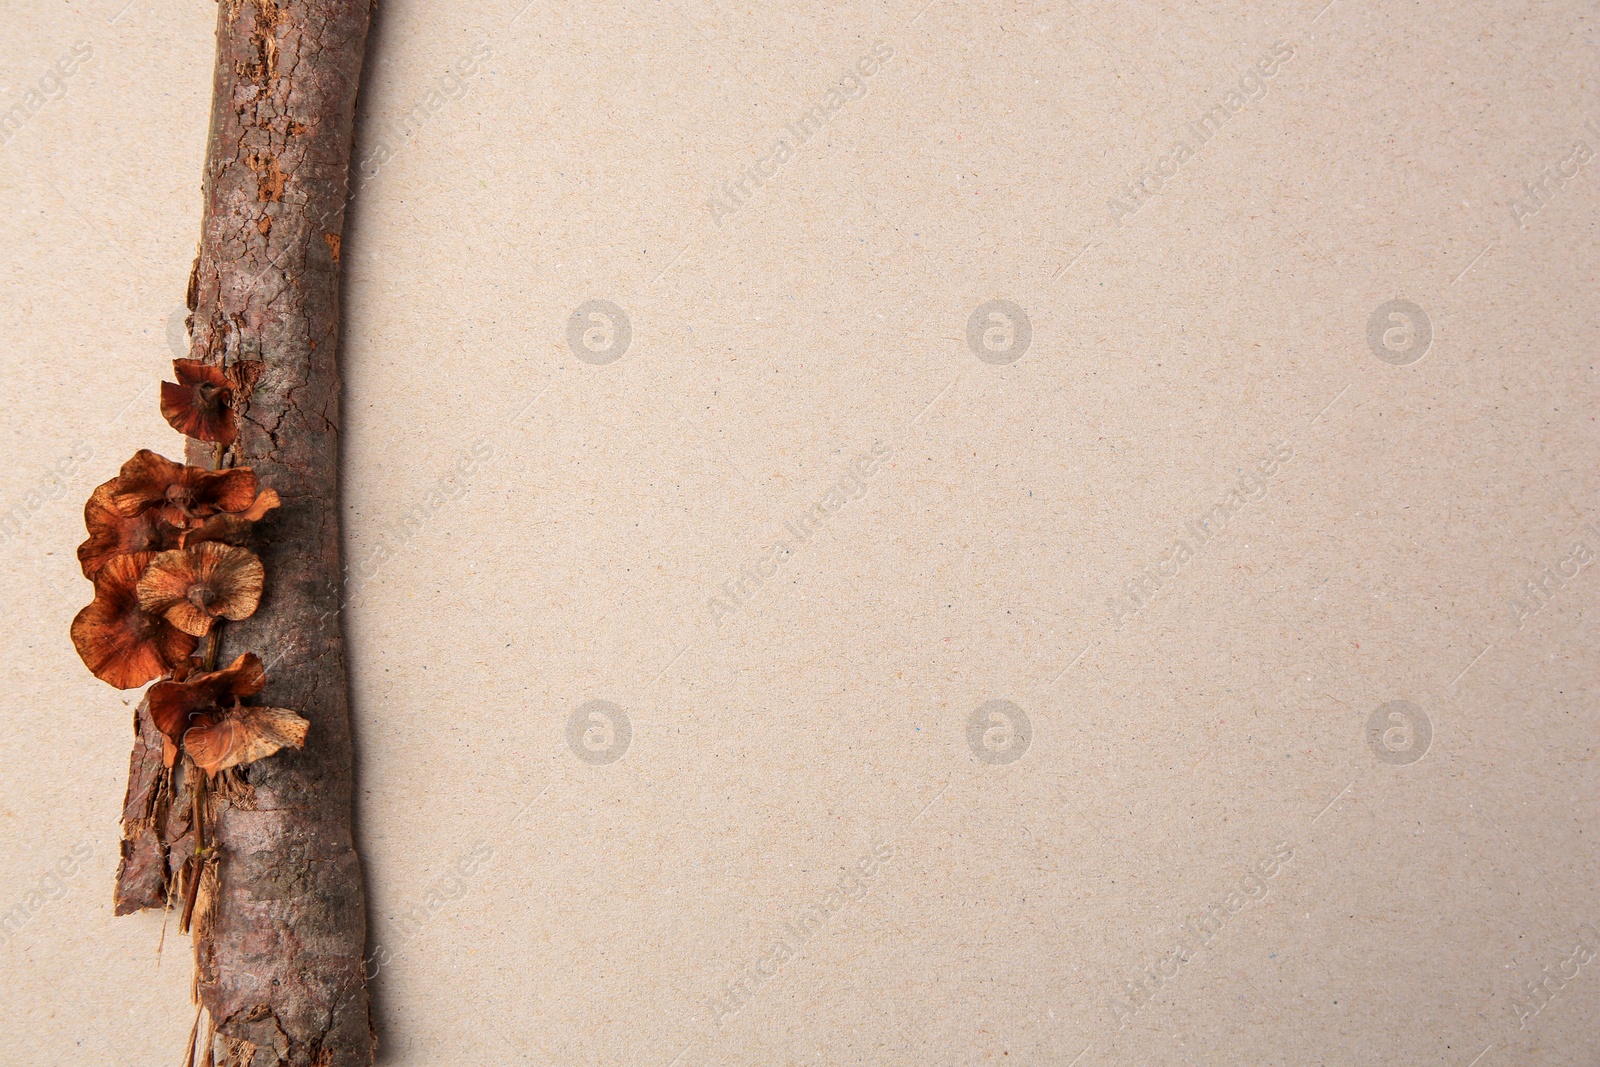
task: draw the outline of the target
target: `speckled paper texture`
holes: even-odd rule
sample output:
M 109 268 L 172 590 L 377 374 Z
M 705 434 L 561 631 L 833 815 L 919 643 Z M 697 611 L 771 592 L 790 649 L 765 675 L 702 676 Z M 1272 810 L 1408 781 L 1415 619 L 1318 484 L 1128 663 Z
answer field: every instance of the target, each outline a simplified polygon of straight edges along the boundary
M 1600 1031 L 1600 855 L 1595 850 L 1600 510 L 1595 352 L 1600 351 L 1600 33 L 1593 4 L 929 2 L 841 5 L 386 3 L 377 12 L 361 98 L 344 261 L 344 589 L 376 1028 L 384 1064 L 655 1065 L 1592 1064 Z M 6 340 L 0 540 L 4 737 L 0 776 L 0 1063 L 176 1064 L 191 1021 L 187 943 L 155 913 L 113 919 L 110 896 L 135 694 L 98 684 L 73 654 L 67 623 L 91 595 L 74 558 L 84 497 L 139 447 L 180 455 L 155 390 L 184 348 L 184 291 L 198 236 L 215 7 L 199 0 L 12 3 L 0 43 L 0 312 Z

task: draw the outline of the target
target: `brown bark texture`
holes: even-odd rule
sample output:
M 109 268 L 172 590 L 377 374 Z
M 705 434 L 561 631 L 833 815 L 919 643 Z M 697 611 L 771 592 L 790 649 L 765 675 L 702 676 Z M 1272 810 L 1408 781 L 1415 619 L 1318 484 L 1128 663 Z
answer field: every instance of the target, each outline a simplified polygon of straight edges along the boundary
M 352 753 L 339 608 L 340 564 L 337 500 L 339 266 L 355 103 L 369 21 L 369 0 L 220 0 L 213 104 L 205 174 L 202 238 L 189 293 L 191 357 L 216 364 L 259 358 L 264 372 L 242 415 L 230 465 L 250 466 L 283 504 L 260 524 L 257 550 L 266 567 L 267 588 L 258 613 L 223 629 L 220 663 L 251 650 L 267 664 L 267 686 L 258 703 L 295 710 L 312 723 L 304 746 L 251 764 L 208 799 L 208 837 L 217 849 L 216 881 L 201 883 L 203 917 L 196 919 L 196 991 L 217 1031 L 222 1063 L 332 1067 L 371 1063 L 374 1049 L 363 963 L 366 921 L 360 865 L 352 840 Z M 142 705 L 137 715 L 116 894 L 117 913 L 167 905 L 173 875 L 193 848 L 188 797 L 163 788 L 162 742 Z M 189 463 L 211 466 L 214 446 L 190 442 Z

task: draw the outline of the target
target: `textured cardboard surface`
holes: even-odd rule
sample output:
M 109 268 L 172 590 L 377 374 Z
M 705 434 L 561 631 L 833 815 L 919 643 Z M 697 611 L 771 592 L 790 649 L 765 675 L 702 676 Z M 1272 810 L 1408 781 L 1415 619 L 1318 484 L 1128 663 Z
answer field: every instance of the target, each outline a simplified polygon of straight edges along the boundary
M 1600 511 L 1596 402 L 1600 57 L 1594 5 L 1292 3 L 1135 6 L 1094 3 L 808 5 L 496 3 L 453 7 L 394 0 L 380 10 L 363 98 L 346 266 L 345 538 L 359 798 L 383 1062 L 589 1064 L 1592 1063 L 1600 1025 L 1596 724 Z M 132 705 L 82 669 L 65 634 L 88 589 L 75 568 L 82 498 L 138 446 L 180 453 L 155 407 L 155 384 L 182 348 L 182 301 L 198 224 L 214 6 L 194 0 L 12 4 L 0 50 L 6 121 L 0 164 L 6 401 L 0 474 L 3 685 L 0 1062 L 170 1064 L 190 1024 L 186 946 L 153 915 L 113 920 L 109 902 Z

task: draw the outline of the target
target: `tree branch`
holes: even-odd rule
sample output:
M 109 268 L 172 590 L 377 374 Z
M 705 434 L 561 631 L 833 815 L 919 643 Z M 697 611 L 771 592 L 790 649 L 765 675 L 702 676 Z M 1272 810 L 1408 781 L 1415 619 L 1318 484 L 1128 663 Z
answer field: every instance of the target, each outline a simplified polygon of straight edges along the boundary
M 340 565 L 337 495 L 338 409 L 338 280 L 355 102 L 369 20 L 368 0 L 219 0 L 217 63 L 205 177 L 202 239 L 189 293 L 191 357 L 219 366 L 260 359 L 263 373 L 240 418 L 230 464 L 250 467 L 284 504 L 261 523 L 259 550 L 268 580 L 259 612 L 224 629 L 221 662 L 253 650 L 267 663 L 267 685 L 259 702 L 296 711 L 312 723 L 302 751 L 287 749 L 244 768 L 208 798 L 208 839 L 218 850 L 215 885 L 203 880 L 196 934 L 196 991 L 216 1030 L 223 1063 L 331 1066 L 371 1063 L 374 1047 L 364 977 L 365 912 L 360 867 L 352 842 L 352 757 L 339 609 Z M 172 878 L 191 848 L 188 806 L 173 795 L 162 762 L 161 738 L 141 705 L 131 767 L 116 897 L 117 913 L 167 905 Z M 191 441 L 189 463 L 212 466 L 214 446 Z

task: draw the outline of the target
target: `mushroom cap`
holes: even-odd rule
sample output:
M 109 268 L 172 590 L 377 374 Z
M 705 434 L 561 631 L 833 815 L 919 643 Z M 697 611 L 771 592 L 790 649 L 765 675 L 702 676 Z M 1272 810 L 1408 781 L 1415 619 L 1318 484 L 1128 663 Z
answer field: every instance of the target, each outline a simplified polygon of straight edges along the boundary
M 111 493 L 111 504 L 124 515 L 131 517 L 151 508 L 160 508 L 163 520 L 183 529 L 218 512 L 244 512 L 257 502 L 257 482 L 253 469 L 246 467 L 213 470 L 176 463 L 145 448 L 123 465 Z
M 288 709 L 240 705 L 241 698 L 257 694 L 265 686 L 265 674 L 260 659 L 252 653 L 245 653 L 221 671 L 191 674 L 181 681 L 163 681 L 152 687 L 147 698 L 151 719 L 167 740 L 166 761 L 170 767 L 180 746 L 209 775 L 269 756 L 284 747 L 301 748 L 310 723 Z
M 195 637 L 140 607 L 136 588 L 144 569 L 157 554 L 148 552 L 116 556 L 105 563 L 95 575 L 95 599 L 77 614 L 71 626 L 71 637 L 79 655 L 95 676 L 119 689 L 132 689 L 158 677 L 189 658 L 198 643 Z
M 309 725 L 307 720 L 287 709 L 241 705 L 230 710 L 213 724 L 197 726 L 187 731 L 183 743 L 184 749 L 201 769 L 211 776 L 231 767 L 250 763 L 271 755 L 285 747 L 297 749 L 302 747 Z
M 173 361 L 177 382 L 161 382 L 160 411 L 171 426 L 185 435 L 205 442 L 231 444 L 237 435 L 233 406 L 233 393 L 230 380 L 222 368 L 191 359 L 181 359 Z
M 160 615 L 185 632 L 199 637 L 208 633 L 215 618 L 221 617 L 236 621 L 252 615 L 259 604 L 264 584 L 264 568 L 259 558 L 250 550 L 216 541 L 206 541 L 187 548 L 171 550 L 154 556 L 137 584 L 138 603 L 145 611 Z
M 112 502 L 116 484 L 114 480 L 101 484 L 91 495 L 84 508 L 85 525 L 90 537 L 78 546 L 77 553 L 85 577 L 92 579 L 104 564 L 116 556 L 144 552 L 158 552 L 177 547 L 184 532 L 166 522 L 157 509 L 144 511 L 134 516 L 124 515 Z

